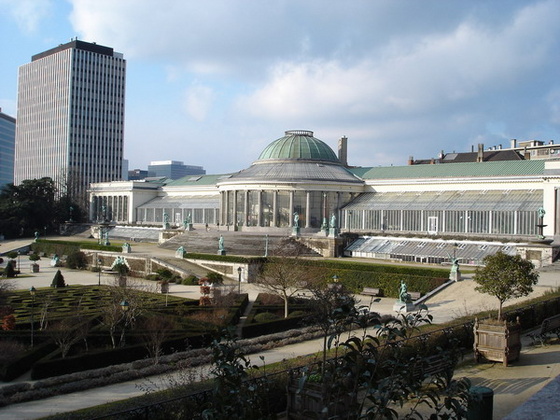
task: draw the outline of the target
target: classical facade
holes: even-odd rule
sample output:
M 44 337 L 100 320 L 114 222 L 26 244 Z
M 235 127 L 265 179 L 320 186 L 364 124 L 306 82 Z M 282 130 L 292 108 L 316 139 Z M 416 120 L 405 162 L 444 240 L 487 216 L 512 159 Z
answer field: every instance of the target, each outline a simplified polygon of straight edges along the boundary
M 333 223 L 339 233 L 354 233 L 362 237 L 360 245 L 354 245 L 353 255 L 379 254 L 401 255 L 388 245 L 407 246 L 419 251 L 427 243 L 410 241 L 390 241 L 382 236 L 417 236 L 427 238 L 466 238 L 518 242 L 560 237 L 560 160 L 528 160 L 380 167 L 351 167 L 346 164 L 346 138 L 340 139 L 338 155 L 324 142 L 314 137 L 312 131 L 286 131 L 284 136 L 270 143 L 251 166 L 232 174 L 191 176 L 158 185 L 148 182 L 108 183 L 92 184 L 90 192 L 92 205 L 90 215 L 93 221 L 100 220 L 103 207 L 112 215 L 108 220 L 139 225 L 160 225 L 166 217 L 172 225 L 180 226 L 187 217 L 194 225 L 221 224 L 238 231 L 291 233 L 296 219 L 302 235 L 322 235 Z M 450 247 L 433 242 L 430 246 L 441 248 L 441 259 L 448 259 Z M 486 250 L 484 245 L 476 245 L 482 251 Z M 382 244 L 387 252 L 381 252 Z M 120 196 L 127 198 L 121 203 Z

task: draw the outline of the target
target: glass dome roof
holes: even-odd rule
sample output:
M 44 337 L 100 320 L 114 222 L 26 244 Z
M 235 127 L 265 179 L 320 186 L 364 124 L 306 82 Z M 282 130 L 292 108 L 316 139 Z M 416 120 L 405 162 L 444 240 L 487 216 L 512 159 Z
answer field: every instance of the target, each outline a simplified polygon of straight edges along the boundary
M 285 132 L 285 136 L 278 139 L 269 144 L 263 151 L 256 162 L 266 160 L 314 160 L 341 163 L 332 149 L 324 142 L 314 137 L 312 131 L 300 130 L 291 130 Z

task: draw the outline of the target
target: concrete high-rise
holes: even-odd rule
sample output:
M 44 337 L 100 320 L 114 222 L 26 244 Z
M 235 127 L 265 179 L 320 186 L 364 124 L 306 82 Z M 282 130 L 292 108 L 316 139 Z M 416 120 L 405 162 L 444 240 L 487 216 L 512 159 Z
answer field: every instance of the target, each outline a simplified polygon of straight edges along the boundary
M 114 52 L 112 48 L 77 40 L 67 43 L 33 56 L 31 62 L 20 67 L 19 72 L 15 154 L 14 181 L 16 185 L 27 179 L 50 177 L 54 180 L 61 194 L 68 193 L 72 200 L 82 204 L 90 183 L 122 179 L 126 62 L 121 54 Z
M 0 188 L 10 183 L 13 183 L 14 155 L 15 133 L 16 122 L 15 118 L 1 112 L 1 107 L 0 109 Z

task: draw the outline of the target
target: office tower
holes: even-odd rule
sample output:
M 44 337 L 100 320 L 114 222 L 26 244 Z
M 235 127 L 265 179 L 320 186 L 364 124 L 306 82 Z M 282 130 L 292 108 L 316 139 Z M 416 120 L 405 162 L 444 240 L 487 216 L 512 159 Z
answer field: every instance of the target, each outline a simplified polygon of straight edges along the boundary
M 0 107 L 0 188 L 4 187 L 6 184 L 13 183 L 14 157 L 15 133 L 16 122 L 15 118 L 1 112 L 2 110 Z
M 203 175 L 207 172 L 201 166 L 187 165 L 180 161 L 167 160 L 165 161 L 151 161 L 148 167 L 148 173 L 150 177 L 166 177 L 173 180 L 181 178 L 187 175 Z
M 90 183 L 122 179 L 125 84 L 125 73 L 126 63 L 121 54 L 108 47 L 76 40 L 33 56 L 31 62 L 20 67 L 19 72 L 14 181 L 16 185 L 27 179 L 50 177 L 55 181 L 61 195 L 68 194 L 71 200 L 85 207 L 87 190 Z

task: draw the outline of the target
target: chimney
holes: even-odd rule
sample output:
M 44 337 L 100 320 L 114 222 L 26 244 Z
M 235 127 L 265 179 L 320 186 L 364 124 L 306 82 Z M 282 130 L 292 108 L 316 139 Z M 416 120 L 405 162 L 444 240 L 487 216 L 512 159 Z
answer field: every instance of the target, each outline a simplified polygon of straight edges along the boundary
M 408 165 L 414 165 L 414 161 L 413 156 L 409 156 L 408 163 Z
M 480 143 L 478 144 L 477 161 L 478 162 L 483 162 L 484 160 L 484 145 Z
M 517 140 L 515 139 L 511 139 L 511 148 L 516 148 L 517 146 Z
M 347 167 L 348 166 L 347 157 L 347 142 L 348 140 L 346 136 L 344 136 L 339 139 L 338 146 L 338 157 L 340 161 L 343 165 Z

